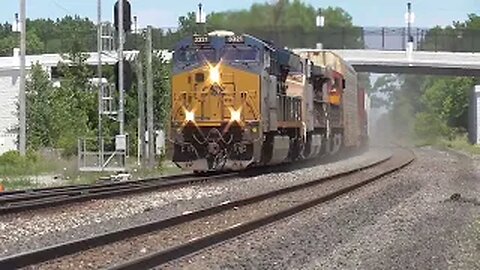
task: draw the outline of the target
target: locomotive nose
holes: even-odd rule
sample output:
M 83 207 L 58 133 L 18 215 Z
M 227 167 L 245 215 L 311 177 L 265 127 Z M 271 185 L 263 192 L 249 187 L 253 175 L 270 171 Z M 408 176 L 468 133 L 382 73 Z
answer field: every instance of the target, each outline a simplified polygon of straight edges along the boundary
M 210 142 L 208 145 L 208 149 L 207 147 L 209 153 L 213 155 L 215 155 L 219 153 L 220 147 L 218 143 L 214 142 Z

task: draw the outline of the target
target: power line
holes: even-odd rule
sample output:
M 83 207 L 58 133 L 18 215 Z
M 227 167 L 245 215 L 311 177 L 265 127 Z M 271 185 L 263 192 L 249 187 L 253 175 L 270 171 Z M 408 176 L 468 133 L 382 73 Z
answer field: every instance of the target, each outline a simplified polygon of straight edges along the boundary
M 58 1 L 52 0 L 51 2 L 56 6 L 61 9 L 67 13 L 71 15 L 72 14 L 73 14 L 75 13 L 71 11 L 62 5 L 57 2 Z

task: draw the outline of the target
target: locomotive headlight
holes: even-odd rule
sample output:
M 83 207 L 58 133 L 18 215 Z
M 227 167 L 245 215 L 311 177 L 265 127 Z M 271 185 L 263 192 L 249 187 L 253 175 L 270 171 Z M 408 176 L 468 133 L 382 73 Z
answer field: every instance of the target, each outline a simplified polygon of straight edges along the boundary
M 236 110 L 232 109 L 230 109 L 230 121 L 232 122 L 236 121 L 237 122 L 241 122 L 241 109 Z
M 221 80 L 220 75 L 219 65 L 215 65 L 217 66 L 210 66 L 210 71 L 209 69 L 210 76 L 209 74 L 210 81 L 211 83 L 220 84 Z
M 185 120 L 188 122 L 195 122 L 195 115 L 193 111 L 189 111 L 185 110 Z

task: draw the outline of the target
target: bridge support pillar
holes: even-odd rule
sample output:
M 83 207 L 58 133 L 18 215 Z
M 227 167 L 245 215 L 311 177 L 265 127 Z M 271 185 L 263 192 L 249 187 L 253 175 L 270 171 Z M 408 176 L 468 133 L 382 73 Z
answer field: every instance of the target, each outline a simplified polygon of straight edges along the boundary
M 470 100 L 469 113 L 469 138 L 472 144 L 480 144 L 480 85 L 478 85 L 474 87 Z

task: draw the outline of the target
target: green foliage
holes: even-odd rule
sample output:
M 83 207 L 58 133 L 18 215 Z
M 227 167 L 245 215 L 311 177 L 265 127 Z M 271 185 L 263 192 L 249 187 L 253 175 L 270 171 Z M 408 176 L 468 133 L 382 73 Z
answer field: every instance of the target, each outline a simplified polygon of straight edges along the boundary
M 286 27 L 284 28 L 299 27 L 306 31 L 316 31 L 315 19 L 317 15 L 317 10 L 311 5 L 306 4 L 304 1 L 294 0 L 295 1 L 282 0 L 273 5 L 266 3 L 256 3 L 251 6 L 249 10 L 229 11 L 210 14 L 207 18 L 207 23 L 209 28 L 222 29 L 234 29 L 243 30 L 268 27 Z M 325 27 L 349 27 L 353 26 L 352 22 L 352 18 L 344 9 L 337 7 L 330 7 L 323 9 L 322 13 L 325 18 Z M 185 29 L 190 30 L 194 29 L 194 24 L 190 23 L 196 18 L 190 14 L 188 16 L 180 19 L 180 27 L 189 26 Z
M 37 64 L 32 67 L 30 78 L 26 84 L 26 93 L 27 111 L 26 109 L 27 117 L 27 141 L 30 149 L 37 149 L 41 146 L 53 146 L 54 139 L 53 136 L 53 129 L 51 119 L 50 119 L 54 112 L 52 106 L 48 106 L 53 102 L 54 94 L 54 90 L 49 80 L 48 76 L 41 66 Z
M 0 184 L 3 185 L 6 191 L 20 190 L 36 188 L 40 186 L 29 178 L 17 178 L 15 179 L 0 179 Z
M 64 150 L 64 154 L 68 156 L 76 153 L 77 149 L 77 141 L 79 137 L 92 135 L 97 123 L 96 117 L 97 95 L 87 80 L 91 75 L 85 63 L 85 56 L 78 54 L 73 54 L 69 56 L 72 63 L 68 66 L 60 64 L 59 68 L 63 74 L 60 87 L 54 87 L 48 79 L 47 74 L 43 71 L 41 66 L 37 65 L 32 68 L 31 76 L 27 83 L 26 89 L 27 97 L 27 131 L 28 145 L 30 149 L 38 149 L 46 147 L 50 147 Z
M 399 87 L 398 79 L 395 75 L 391 74 L 387 74 L 378 78 L 373 85 L 370 92 L 371 96 L 372 108 L 380 108 L 384 107 L 390 109 L 392 108 L 394 102 L 395 94 L 400 90 Z
M 449 140 L 443 140 L 437 143 L 437 145 L 441 147 L 448 148 L 460 151 L 466 153 L 474 155 L 480 155 L 480 146 L 476 145 L 472 145 L 470 144 L 466 135 L 462 134 L 463 135 L 458 135 L 453 138 Z
M 410 137 L 423 143 L 437 144 L 445 140 L 451 141 L 461 134 L 465 134 L 468 127 L 468 110 L 470 93 L 477 81 L 472 77 L 449 77 L 406 75 L 395 76 L 385 75 L 378 79 L 372 89 L 372 105 L 376 107 L 385 107 L 390 109 L 390 117 L 396 134 L 409 134 Z M 424 40 L 420 47 L 424 50 L 469 51 L 473 48 L 471 43 L 479 43 L 475 38 L 480 38 L 480 17 L 471 13 L 465 22 L 456 22 L 452 25 L 444 28 L 436 27 L 428 31 Z
M 473 52 L 480 51 L 480 16 L 473 14 L 469 14 L 468 19 L 464 22 L 454 22 L 452 26 L 447 26 L 443 28 L 438 26 L 428 30 L 424 40 L 419 46 L 422 50 L 439 51 L 460 51 Z
M 42 159 L 39 155 L 32 151 L 28 151 L 26 156 L 21 156 L 18 151 L 9 151 L 0 156 L 0 178 L 6 177 L 19 176 L 35 175 L 45 171 L 54 170 L 54 164 L 48 162 Z
M 328 48 L 363 48 L 362 30 L 352 25 L 352 17 L 343 9 L 336 7 L 328 7 L 323 9 L 326 26 L 320 30 L 315 26 L 316 8 L 298 0 L 281 0 L 275 5 L 264 3 L 255 3 L 249 9 L 234 11 L 230 11 L 208 14 L 206 30 L 230 30 L 240 33 L 248 33 L 265 39 L 274 41 L 279 45 L 291 47 L 314 47 L 316 43 L 320 41 Z M 27 21 L 27 49 L 29 54 L 46 53 L 69 53 L 73 51 L 96 51 L 96 30 L 95 23 L 86 18 L 75 16 L 67 16 L 60 19 L 36 19 Z M 191 12 L 179 18 L 179 27 L 176 31 L 157 29 L 153 29 L 153 47 L 157 49 L 162 48 L 172 48 L 177 41 L 196 32 L 201 32 L 195 21 L 195 13 Z M 18 47 L 19 34 L 12 32 L 12 26 L 7 23 L 0 26 L 0 56 L 7 56 L 12 54 L 13 48 Z M 127 50 L 142 48 L 145 44 L 141 34 L 128 34 L 125 46 Z
M 154 129 L 157 130 L 164 129 L 168 126 L 169 118 L 171 97 L 170 82 L 170 65 L 159 55 L 154 54 L 152 58 L 153 81 L 154 119 Z M 126 130 L 132 136 L 129 136 L 130 142 L 130 150 L 133 154 L 137 149 L 138 122 L 139 116 L 138 91 L 138 74 L 135 78 L 132 90 L 126 93 Z M 147 63 L 145 50 L 143 47 L 138 58 L 130 65 L 135 68 L 137 61 L 140 61 L 143 71 L 143 82 L 146 100 L 146 90 L 147 83 L 146 79 L 147 69 Z
M 343 9 L 336 7 L 330 7 L 323 9 L 322 13 L 325 18 L 325 27 L 318 29 L 315 24 L 317 13 L 317 9 L 303 1 L 295 0 L 291 1 L 285 0 L 280 0 L 276 4 L 260 3 L 255 3 L 249 9 L 212 13 L 207 16 L 206 30 L 229 30 L 238 33 L 247 33 L 265 40 L 273 41 L 277 45 L 291 47 L 315 47 L 317 42 L 322 42 L 326 48 L 359 48 L 363 47 L 362 32 L 359 28 L 354 27 L 352 21 L 352 17 Z M 203 29 L 199 29 L 195 23 L 195 13 L 190 13 L 179 18 L 179 32 L 181 37 L 203 31 Z
M 468 108 L 470 92 L 474 84 L 474 78 L 466 78 L 429 78 L 426 83 L 425 87 L 425 91 L 421 99 L 426 111 L 437 116 L 450 127 L 468 129 Z
M 464 133 L 468 127 L 468 108 L 470 91 L 475 83 L 474 78 L 464 77 L 455 78 L 449 77 L 441 77 L 410 75 L 395 76 L 391 75 L 384 75 L 377 80 L 372 89 L 372 106 L 377 107 L 385 107 L 390 110 L 391 120 L 394 128 L 395 134 L 401 137 L 407 137 L 425 142 L 436 142 L 443 138 L 451 139 L 458 133 Z
M 449 137 L 451 134 L 450 130 L 446 124 L 441 119 L 441 118 L 434 114 L 430 113 L 423 112 L 416 115 L 415 124 L 415 131 L 416 135 L 420 141 L 422 141 L 427 144 L 434 144 L 439 141 L 443 137 Z
M 96 29 L 95 24 L 86 18 L 66 16 L 65 18 L 55 20 L 45 19 L 27 20 L 27 54 L 52 53 L 65 53 L 73 51 L 93 51 L 96 47 Z M 19 46 L 19 34 L 12 31 L 12 25 L 6 23 L 0 26 L 0 56 L 7 56 L 12 54 L 12 49 Z

